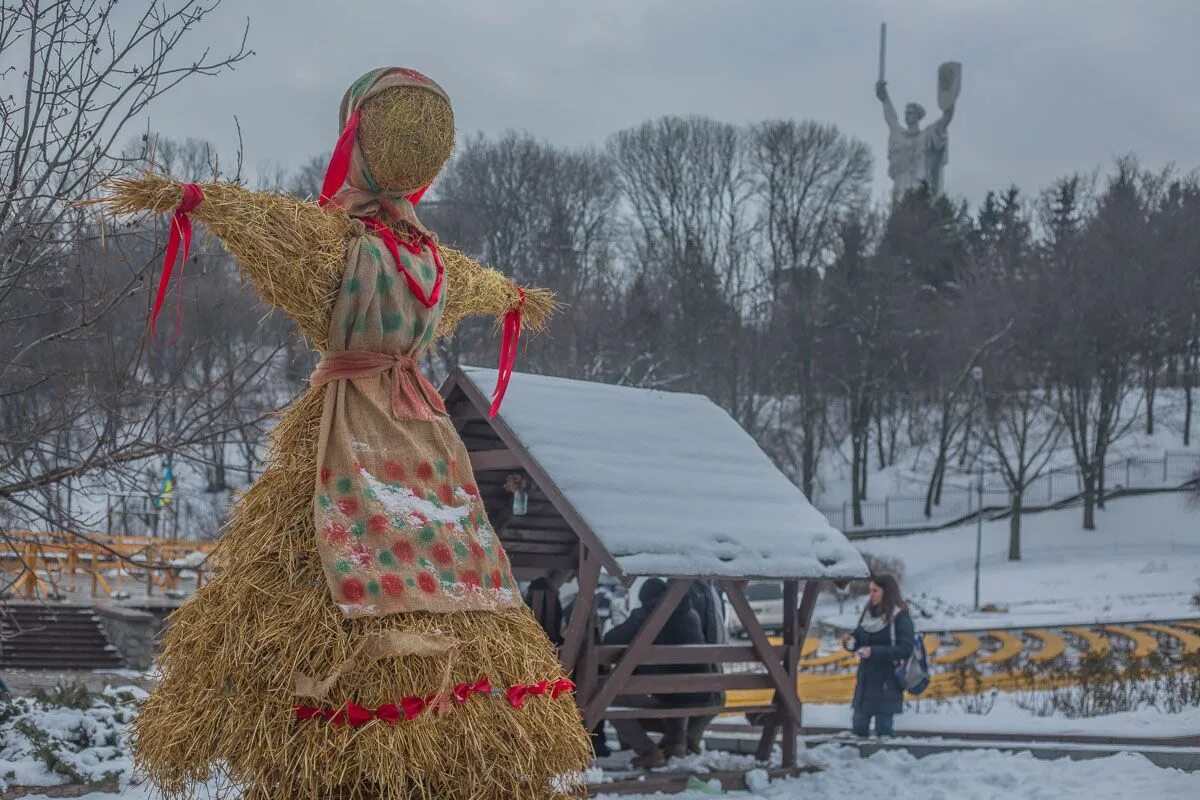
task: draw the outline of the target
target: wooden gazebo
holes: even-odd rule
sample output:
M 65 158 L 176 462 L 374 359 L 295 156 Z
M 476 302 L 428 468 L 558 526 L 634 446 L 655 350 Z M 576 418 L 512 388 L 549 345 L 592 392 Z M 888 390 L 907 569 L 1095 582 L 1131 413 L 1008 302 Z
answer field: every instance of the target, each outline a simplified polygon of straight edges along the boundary
M 768 714 L 759 755 L 768 755 L 777 729 L 782 729 L 784 768 L 794 767 L 801 709 L 797 689 L 798 661 L 821 583 L 866 576 L 867 567 L 856 550 L 776 467 L 738 423 L 706 397 L 515 373 L 498 416 L 487 418 L 496 371 L 465 366 L 455 370 L 441 387 L 447 408 L 466 444 L 482 497 L 518 579 L 527 580 L 558 569 L 575 575 L 580 590 L 560 650 L 563 666 L 575 675 L 579 708 L 589 729 L 602 719 L 697 716 L 731 710 L 727 708 L 624 708 L 612 704 L 620 695 L 697 693 L 730 690 L 774 690 L 771 703 L 734 709 L 739 712 Z M 717 580 L 747 630 L 749 643 L 656 647 L 654 639 L 696 579 Z M 595 591 L 602 570 L 627 583 L 642 575 L 667 578 L 668 591 L 629 646 L 598 646 L 593 637 Z M 783 583 L 784 617 L 782 644 L 771 644 L 743 591 L 751 579 Z M 634 675 L 640 664 L 761 664 L 736 672 L 657 675 Z M 514 502 L 513 488 L 526 491 L 525 502 Z

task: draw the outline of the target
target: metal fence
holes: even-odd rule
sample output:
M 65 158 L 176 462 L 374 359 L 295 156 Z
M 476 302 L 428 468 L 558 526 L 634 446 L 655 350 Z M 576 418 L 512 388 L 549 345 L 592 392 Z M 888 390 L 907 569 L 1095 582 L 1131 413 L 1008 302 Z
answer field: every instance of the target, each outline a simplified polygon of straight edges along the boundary
M 848 501 L 838 504 L 817 503 L 816 507 L 834 525 L 843 530 L 856 528 L 873 529 L 942 524 L 974 514 L 980 506 L 977 489 L 971 487 L 946 485 L 943 489 L 940 503 L 932 506 L 930 516 L 925 515 L 925 495 L 887 496 L 881 499 L 861 502 L 863 525 L 853 525 L 853 505 Z M 1158 458 L 1136 457 L 1108 460 L 1105 465 L 1105 492 L 1121 489 L 1157 489 L 1178 487 L 1200 474 L 1200 451 L 1166 451 Z M 1081 496 L 1083 489 L 1082 478 L 1077 469 L 1068 467 L 1045 472 L 1029 484 L 1023 496 L 1023 506 L 1028 509 L 1043 508 Z M 1003 509 L 1011 506 L 1011 496 L 999 472 L 984 473 L 983 509 Z

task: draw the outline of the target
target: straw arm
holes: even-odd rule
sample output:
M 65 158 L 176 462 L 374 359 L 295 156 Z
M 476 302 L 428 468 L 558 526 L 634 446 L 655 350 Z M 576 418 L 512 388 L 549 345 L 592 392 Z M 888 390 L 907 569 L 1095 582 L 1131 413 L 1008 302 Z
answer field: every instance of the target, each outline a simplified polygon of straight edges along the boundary
M 320 348 L 327 338 L 330 314 L 344 268 L 345 245 L 354 224 L 341 210 L 326 210 L 281 193 L 252 191 L 228 182 L 200 183 L 205 198 L 190 214 L 208 228 L 237 259 L 242 270 L 265 301 L 286 311 Z M 182 198 L 182 183 L 168 177 L 148 173 L 135 178 L 117 178 L 107 183 L 108 196 L 100 200 L 113 214 L 129 214 L 141 211 L 165 213 L 176 209 Z
M 445 268 L 445 278 L 448 295 L 438 334 L 444 336 L 451 334 L 464 316 L 489 315 L 501 321 L 507 312 L 520 306 L 522 314 L 522 328 L 540 333 L 547 327 L 550 317 L 557 308 L 553 293 L 546 289 L 521 287 L 525 293 L 523 304 L 517 285 L 497 270 L 488 268 L 454 248 L 440 247 L 439 252 Z

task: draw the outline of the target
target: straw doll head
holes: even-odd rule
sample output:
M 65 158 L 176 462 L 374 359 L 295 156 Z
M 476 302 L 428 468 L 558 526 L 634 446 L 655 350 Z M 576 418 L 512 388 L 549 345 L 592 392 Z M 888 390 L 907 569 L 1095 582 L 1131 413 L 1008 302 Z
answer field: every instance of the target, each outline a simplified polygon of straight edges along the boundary
M 453 113 L 448 96 L 438 84 L 415 70 L 400 68 L 372 70 L 357 80 L 344 95 L 340 109 L 341 134 L 334 151 L 321 193 L 320 204 L 331 202 L 355 216 L 383 216 L 399 219 L 406 218 L 405 207 L 416 203 L 451 155 L 454 141 Z

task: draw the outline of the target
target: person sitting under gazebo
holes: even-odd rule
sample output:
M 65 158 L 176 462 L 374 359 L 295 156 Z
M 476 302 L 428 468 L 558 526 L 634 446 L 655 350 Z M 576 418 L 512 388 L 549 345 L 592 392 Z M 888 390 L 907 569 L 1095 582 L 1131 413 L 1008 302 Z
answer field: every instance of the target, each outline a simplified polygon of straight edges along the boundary
M 663 727 L 662 741 L 656 744 L 648 734 L 649 727 L 643 719 L 615 719 L 611 721 L 622 741 L 628 743 L 636 755 L 632 762 L 634 767 L 651 768 L 664 766 L 669 757 L 682 757 L 688 752 L 688 718 L 679 717 L 657 720 Z M 640 607 L 634 610 L 626 621 L 610 630 L 604 637 L 605 645 L 629 645 L 667 591 L 667 582 L 653 577 L 644 583 L 639 593 Z M 704 644 L 705 640 L 700 618 L 685 595 L 654 640 L 654 645 L 675 645 Z M 622 695 L 615 700 L 616 704 L 636 708 L 664 708 L 714 704 L 719 696 L 712 693 L 681 693 L 656 695 Z M 695 665 L 645 665 L 635 668 L 635 674 L 686 674 L 698 671 Z

